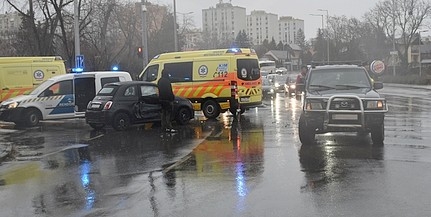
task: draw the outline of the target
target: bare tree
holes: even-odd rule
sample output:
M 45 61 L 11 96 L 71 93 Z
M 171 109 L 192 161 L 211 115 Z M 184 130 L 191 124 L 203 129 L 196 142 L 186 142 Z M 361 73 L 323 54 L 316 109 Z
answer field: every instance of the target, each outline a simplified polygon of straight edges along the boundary
M 427 0 L 385 0 L 378 3 L 367 15 L 367 21 L 377 29 L 385 30 L 384 31 L 387 37 L 393 42 L 400 45 L 396 47 L 401 63 L 402 68 L 407 72 L 408 66 L 408 51 L 420 28 L 424 25 L 424 20 L 431 15 L 431 2 Z M 399 41 L 396 39 L 399 38 Z

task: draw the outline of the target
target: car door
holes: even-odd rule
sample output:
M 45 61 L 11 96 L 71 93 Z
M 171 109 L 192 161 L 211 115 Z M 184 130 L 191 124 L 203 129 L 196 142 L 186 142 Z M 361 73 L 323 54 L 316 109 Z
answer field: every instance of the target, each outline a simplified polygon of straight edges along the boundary
M 44 113 L 47 115 L 46 118 L 47 119 L 70 118 L 75 116 L 74 109 L 75 105 L 74 100 L 72 80 L 63 80 L 55 83 L 46 89 L 38 96 L 38 100 L 43 103 Z
M 135 113 L 137 117 L 145 121 L 149 120 L 160 119 L 161 107 L 159 100 L 159 97 L 158 90 L 157 86 L 151 85 L 140 85 L 139 87 L 140 93 L 139 104 Z

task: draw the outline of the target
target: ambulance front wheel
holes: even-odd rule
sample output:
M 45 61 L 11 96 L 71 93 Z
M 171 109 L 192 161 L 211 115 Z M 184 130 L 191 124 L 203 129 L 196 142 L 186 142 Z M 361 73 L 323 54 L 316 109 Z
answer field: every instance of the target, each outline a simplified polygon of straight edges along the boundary
M 221 111 L 221 110 L 218 103 L 216 101 L 212 100 L 207 100 L 203 105 L 202 110 L 206 118 L 211 119 L 217 118 L 219 115 Z
M 40 120 L 41 120 L 42 116 L 39 110 L 34 108 L 30 108 L 30 109 L 25 110 L 23 118 L 24 118 L 22 123 L 27 127 L 33 127 L 38 125 Z

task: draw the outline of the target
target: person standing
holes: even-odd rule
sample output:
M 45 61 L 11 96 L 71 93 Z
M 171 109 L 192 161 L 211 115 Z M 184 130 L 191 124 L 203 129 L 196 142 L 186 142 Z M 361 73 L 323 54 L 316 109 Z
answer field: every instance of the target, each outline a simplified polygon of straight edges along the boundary
M 173 133 L 177 131 L 172 127 L 171 117 L 171 114 L 173 109 L 173 105 L 175 97 L 172 90 L 172 86 L 170 80 L 168 71 L 164 69 L 163 68 L 161 77 L 158 82 L 159 94 L 159 98 L 161 103 L 162 109 L 161 120 L 162 130 Z
M 306 67 L 305 65 L 301 67 L 301 71 L 300 74 L 298 74 L 296 81 L 297 86 L 299 84 L 304 84 L 306 75 L 307 73 L 307 65 Z
M 296 79 L 296 89 L 295 91 L 296 99 L 300 99 L 300 95 L 301 95 L 305 84 L 306 74 L 307 76 L 308 67 L 304 65 L 301 67 L 301 71 L 298 75 Z

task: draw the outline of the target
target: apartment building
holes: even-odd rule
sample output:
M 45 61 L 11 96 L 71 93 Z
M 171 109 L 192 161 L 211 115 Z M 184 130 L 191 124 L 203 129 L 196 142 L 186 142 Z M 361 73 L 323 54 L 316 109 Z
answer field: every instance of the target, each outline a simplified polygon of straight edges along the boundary
M 283 44 L 298 44 L 297 39 L 297 35 L 299 30 L 300 30 L 304 33 L 304 21 L 300 19 L 296 19 L 290 16 L 282 16 L 278 21 L 278 37 Z
M 262 10 L 253 10 L 250 15 L 247 15 L 247 29 L 246 31 L 249 37 L 253 44 L 258 45 L 262 44 L 263 41 L 266 40 L 270 43 L 274 37 L 275 42 L 277 43 L 279 42 L 278 25 L 278 15 L 266 12 Z
M 235 39 L 239 32 L 246 29 L 246 9 L 238 6 L 234 6 L 230 3 L 223 3 L 221 0 L 220 3 L 216 4 L 216 7 L 211 7 L 207 9 L 202 9 L 202 28 L 204 33 L 210 34 L 211 40 L 230 40 Z
M 14 12 L 10 13 L 0 14 L 0 36 L 4 37 L 13 32 L 15 32 L 19 30 L 21 23 L 21 18 L 18 12 Z
M 297 44 L 297 35 L 299 30 L 304 31 L 304 21 L 300 19 L 296 19 L 290 16 L 283 16 L 279 18 L 277 14 L 269 13 L 262 10 L 254 10 L 248 15 L 246 15 L 246 8 L 232 5 L 231 3 L 224 3 L 220 0 L 216 7 L 212 7 L 202 10 L 202 25 L 203 33 L 208 42 L 231 40 L 235 39 L 239 31 L 245 30 L 249 38 L 254 45 L 260 45 L 266 39 L 269 43 L 273 38 L 278 45 L 280 41 L 285 44 Z

